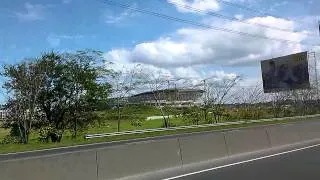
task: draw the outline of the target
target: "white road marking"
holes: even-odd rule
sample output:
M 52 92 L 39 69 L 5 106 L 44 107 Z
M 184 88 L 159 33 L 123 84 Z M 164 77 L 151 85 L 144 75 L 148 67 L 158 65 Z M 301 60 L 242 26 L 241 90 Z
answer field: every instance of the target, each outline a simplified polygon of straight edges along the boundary
M 320 144 L 316 144 L 316 145 L 309 146 L 292 150 L 279 153 L 274 154 L 261 157 L 248 160 L 238 162 L 216 167 L 203 170 L 194 172 L 181 175 L 164 179 L 162 180 L 171 180 L 178 179 L 180 178 L 189 176 L 206 172 L 220 169 L 224 168 L 238 165 L 251 162 L 256 161 L 273 157 L 282 155 L 287 154 L 294 152 L 296 152 L 304 150 L 309 149 L 320 146 Z

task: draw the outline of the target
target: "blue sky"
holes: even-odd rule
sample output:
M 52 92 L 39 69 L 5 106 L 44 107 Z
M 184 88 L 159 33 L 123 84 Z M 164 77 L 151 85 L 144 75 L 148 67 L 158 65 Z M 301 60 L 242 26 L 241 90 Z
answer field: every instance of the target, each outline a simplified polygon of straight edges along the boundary
M 105 52 L 105 58 L 118 64 L 129 68 L 138 63 L 144 64 L 152 69 L 167 73 L 172 77 L 203 78 L 212 75 L 219 77 L 241 74 L 246 78 L 244 84 L 252 84 L 260 80 L 259 60 L 274 57 L 304 50 L 319 50 L 319 47 L 304 46 L 304 43 L 320 44 L 320 40 L 313 36 L 307 36 L 302 33 L 317 34 L 317 22 L 319 15 L 320 2 L 315 0 L 289 0 L 285 1 L 269 0 L 228 0 L 228 1 L 263 11 L 276 17 L 255 13 L 229 5 L 218 0 L 115 0 L 134 8 L 146 8 L 163 14 L 217 27 L 221 27 L 263 36 L 286 39 L 302 43 L 298 44 L 288 44 L 256 38 L 251 38 L 228 33 L 200 28 L 177 22 L 167 20 L 106 4 L 104 0 L 0 0 L 0 63 L 16 63 L 28 57 L 35 57 L 46 51 L 55 50 L 61 52 L 79 50 L 89 48 Z M 213 12 L 236 18 L 255 24 L 261 24 L 293 31 L 304 32 L 294 34 L 236 22 L 232 22 L 184 9 L 172 3 L 188 6 L 204 12 Z

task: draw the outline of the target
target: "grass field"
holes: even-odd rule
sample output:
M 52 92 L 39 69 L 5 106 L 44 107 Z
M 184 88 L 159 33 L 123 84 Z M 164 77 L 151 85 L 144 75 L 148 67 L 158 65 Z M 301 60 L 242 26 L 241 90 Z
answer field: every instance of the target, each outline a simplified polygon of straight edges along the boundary
M 141 120 L 141 124 L 142 123 L 140 127 L 136 127 L 131 125 L 131 121 L 127 120 L 122 120 L 120 124 L 120 129 L 121 131 L 132 130 L 149 129 L 152 128 L 159 128 L 163 127 L 163 119 L 151 120 L 148 121 L 144 119 L 145 120 Z M 89 129 L 85 132 L 90 134 L 99 133 L 103 133 L 116 132 L 117 130 L 117 121 L 107 121 L 99 126 L 97 123 L 96 125 L 89 127 Z M 191 125 L 191 123 L 190 122 L 186 122 L 181 118 L 170 118 L 170 122 L 171 126 L 176 126 Z
M 0 124 L 0 140 L 5 136 L 9 134 L 9 130 L 2 128 L 1 127 L 1 122 Z
M 141 126 L 139 127 L 132 126 L 130 121 L 128 120 L 122 120 L 120 125 L 120 129 L 121 131 L 134 130 L 148 129 L 155 128 L 159 128 L 163 127 L 163 121 L 162 119 L 159 119 L 155 120 L 148 120 L 150 121 L 142 120 Z M 83 137 L 81 135 L 89 134 L 104 133 L 116 132 L 117 130 L 117 121 L 113 120 L 108 120 L 110 121 L 106 121 L 101 124 L 96 124 L 91 126 L 85 131 L 80 133 L 81 138 Z M 185 122 L 180 118 L 170 118 L 171 125 L 177 126 L 190 125 L 191 125 L 191 123 Z M 0 141 L 7 135 L 9 134 L 9 130 L 4 129 L 0 127 Z M 30 140 L 33 141 L 37 141 L 39 136 L 38 137 L 38 132 L 32 132 L 30 136 Z M 70 134 L 69 132 L 65 132 L 63 140 L 65 140 Z
M 262 122 L 256 123 L 245 124 L 235 125 L 222 126 L 212 127 L 199 128 L 195 129 L 188 129 L 173 131 L 156 132 L 141 134 L 131 135 L 127 135 L 112 137 L 99 138 L 87 140 L 82 137 L 78 137 L 76 140 L 72 139 L 68 136 L 64 136 L 62 143 L 40 143 L 35 135 L 31 137 L 29 144 L 25 145 L 21 144 L 16 144 L 0 145 L 0 154 L 4 154 L 9 153 L 26 151 L 44 149 L 59 147 L 63 147 L 76 145 L 87 144 L 102 142 L 107 142 L 124 140 L 142 138 L 159 136 L 168 135 L 181 134 L 186 133 L 197 132 L 217 130 L 234 128 L 247 127 L 264 125 L 271 124 L 286 123 L 290 122 L 303 121 L 307 119 L 296 118 L 298 119 L 286 119 L 279 121 Z M 102 127 L 100 128 L 91 128 L 88 132 L 96 133 L 99 131 L 103 132 L 107 132 L 107 130 L 112 131 L 112 128 Z M 161 126 L 162 120 L 157 120 L 155 121 L 148 121 L 145 126 L 140 128 L 150 127 L 156 125 Z M 0 129 L 0 133 L 1 131 L 4 136 L 7 132 L 7 130 Z M 128 126 L 124 123 L 123 127 Z

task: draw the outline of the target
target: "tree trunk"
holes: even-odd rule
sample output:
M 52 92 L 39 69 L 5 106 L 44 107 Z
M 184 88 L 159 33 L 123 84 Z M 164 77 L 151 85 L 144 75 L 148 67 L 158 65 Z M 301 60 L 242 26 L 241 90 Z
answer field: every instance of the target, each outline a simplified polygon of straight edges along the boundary
M 158 97 L 157 99 L 155 95 L 154 95 L 156 103 L 160 109 L 160 111 L 163 117 L 164 123 L 164 127 L 167 128 L 169 127 L 169 125 L 164 112 L 162 107 L 161 106 L 161 105 L 158 101 Z
M 74 131 L 73 139 L 76 139 L 77 137 L 77 118 L 75 118 L 74 123 L 74 127 L 73 131 Z
M 28 126 L 27 128 L 28 124 L 28 123 L 26 119 L 27 119 L 25 113 L 23 113 L 24 123 L 23 122 L 24 126 L 23 124 L 24 129 L 23 134 L 23 139 L 22 140 L 24 144 L 28 144 Z
M 205 107 L 204 112 L 204 119 L 206 123 L 207 121 L 207 109 Z
M 121 115 L 121 111 L 118 103 L 118 116 L 117 129 L 119 133 L 120 131 L 120 123 Z

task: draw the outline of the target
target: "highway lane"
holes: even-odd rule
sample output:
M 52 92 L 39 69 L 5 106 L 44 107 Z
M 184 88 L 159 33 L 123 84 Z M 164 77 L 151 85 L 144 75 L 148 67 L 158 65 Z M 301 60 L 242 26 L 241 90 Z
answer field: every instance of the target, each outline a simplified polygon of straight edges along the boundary
M 269 180 L 300 180 L 304 179 L 309 180 L 320 180 L 320 146 L 316 146 L 311 148 L 270 157 L 256 160 L 234 165 L 224 167 L 213 170 L 209 170 L 204 172 L 199 171 L 197 172 L 192 172 L 188 175 L 181 177 L 175 177 L 169 179 L 172 180 L 215 180 L 213 179 L 222 180 Z

